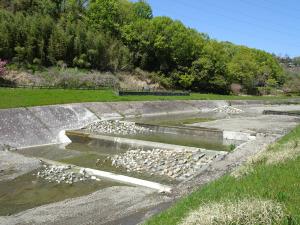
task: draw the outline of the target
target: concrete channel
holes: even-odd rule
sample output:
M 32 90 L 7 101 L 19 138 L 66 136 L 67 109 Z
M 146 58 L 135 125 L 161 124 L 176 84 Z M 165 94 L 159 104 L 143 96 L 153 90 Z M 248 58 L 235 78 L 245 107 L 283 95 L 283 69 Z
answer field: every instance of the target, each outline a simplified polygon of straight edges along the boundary
M 260 151 L 298 125 L 300 120 L 298 116 L 288 113 L 300 110 L 299 100 L 290 100 L 287 102 L 241 101 L 167 101 L 145 102 L 103 103 L 86 103 L 0 110 L 0 178 L 0 224 L 12 225 L 19 224 L 137 224 L 169 206 L 175 201 L 203 185 L 233 170 L 246 161 L 248 157 Z M 123 123 L 149 133 L 133 134 L 124 132 L 115 134 L 102 132 L 108 127 L 98 132 L 88 129 L 94 124 L 101 126 L 102 121 L 110 121 L 104 126 Z M 178 125 L 164 125 L 182 118 L 192 119 L 193 123 Z M 279 115 L 264 115 L 265 110 L 280 112 Z M 156 120 L 168 122 L 162 125 L 152 122 Z M 27 198 L 33 193 L 37 193 L 36 198 Z M 208 118 L 201 122 L 197 122 L 197 118 Z

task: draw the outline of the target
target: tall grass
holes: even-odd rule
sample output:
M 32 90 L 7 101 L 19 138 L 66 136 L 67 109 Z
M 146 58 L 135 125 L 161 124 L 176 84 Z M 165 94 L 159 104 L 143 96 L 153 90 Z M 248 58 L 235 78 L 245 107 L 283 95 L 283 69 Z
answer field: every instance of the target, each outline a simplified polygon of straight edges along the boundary
M 281 204 L 270 200 L 250 199 L 243 199 L 236 201 L 225 201 L 213 203 L 204 204 L 196 210 L 191 212 L 186 218 L 184 218 L 180 225 L 220 225 L 218 224 L 227 225 L 234 225 L 232 224 L 245 225 L 259 224 L 268 225 L 281 225 L 284 221 L 284 210 Z

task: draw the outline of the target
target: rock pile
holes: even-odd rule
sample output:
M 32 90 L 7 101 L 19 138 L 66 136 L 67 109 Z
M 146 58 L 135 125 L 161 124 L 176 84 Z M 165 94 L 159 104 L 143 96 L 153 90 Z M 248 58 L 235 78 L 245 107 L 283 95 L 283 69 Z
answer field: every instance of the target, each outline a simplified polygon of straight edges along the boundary
M 239 114 L 245 112 L 242 110 L 238 109 L 231 106 L 223 106 L 218 108 L 217 108 L 212 111 L 215 112 L 222 113 L 233 114 Z
M 61 183 L 72 184 L 74 183 L 86 181 L 91 179 L 100 181 L 96 177 L 90 176 L 86 173 L 84 169 L 81 169 L 79 173 L 77 173 L 73 171 L 71 166 L 63 166 L 47 165 L 43 165 L 43 169 L 36 174 L 37 178 L 42 178 L 46 180 L 51 183 L 54 182 L 59 184 Z
M 121 167 L 126 168 L 127 172 L 131 172 L 148 173 L 152 175 L 157 175 L 166 176 L 173 179 L 179 180 L 183 180 L 187 179 L 191 177 L 205 165 L 213 161 L 218 155 L 213 156 L 209 156 L 202 152 L 193 152 L 186 150 L 180 151 L 176 151 L 159 149 L 147 150 L 138 149 L 134 150 L 130 150 L 123 154 L 117 155 L 111 157 L 112 165 L 117 167 Z
M 17 151 L 17 148 L 13 147 L 9 145 L 4 144 L 0 144 L 0 151 Z
M 84 129 L 87 130 L 92 133 L 106 134 L 125 135 L 129 135 L 149 133 L 152 131 L 150 129 L 139 126 L 137 126 L 134 122 L 122 121 L 114 120 L 116 121 L 101 121 L 91 124 Z

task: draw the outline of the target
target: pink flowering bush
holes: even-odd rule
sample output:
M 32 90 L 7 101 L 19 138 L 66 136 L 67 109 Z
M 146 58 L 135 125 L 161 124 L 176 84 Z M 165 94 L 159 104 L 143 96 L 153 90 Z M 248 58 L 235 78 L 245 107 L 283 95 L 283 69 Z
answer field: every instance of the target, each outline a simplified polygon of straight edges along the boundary
M 6 68 L 5 67 L 7 63 L 7 61 L 3 60 L 0 59 L 0 77 L 4 75 L 6 71 Z

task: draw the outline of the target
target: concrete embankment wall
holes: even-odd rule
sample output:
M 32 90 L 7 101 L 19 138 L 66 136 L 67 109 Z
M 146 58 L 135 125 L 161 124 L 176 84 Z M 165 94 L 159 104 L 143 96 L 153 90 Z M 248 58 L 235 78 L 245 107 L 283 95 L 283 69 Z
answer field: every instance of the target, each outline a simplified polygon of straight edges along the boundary
M 154 101 L 150 102 L 125 102 L 103 103 L 85 103 L 80 105 L 85 107 L 94 113 L 99 117 L 103 118 L 122 117 L 128 117 L 145 116 L 164 115 L 168 114 L 169 115 L 181 113 L 190 113 L 208 110 L 213 108 L 217 108 L 229 104 L 225 101 Z
M 199 136 L 203 138 L 208 138 L 211 140 L 219 141 L 223 141 L 223 131 L 218 129 L 199 127 L 190 127 L 164 126 L 160 126 L 147 124 L 137 123 L 138 126 L 144 127 L 156 132 L 157 133 L 163 133 L 180 135 L 184 135 Z
M 60 135 L 62 131 L 67 130 L 80 129 L 88 124 L 103 118 L 115 118 L 126 117 L 145 116 L 182 113 L 189 113 L 203 111 L 229 104 L 224 101 L 158 101 L 156 102 L 133 102 L 99 103 L 85 103 L 48 106 L 0 110 L 0 145 L 8 145 L 19 148 L 41 145 L 62 143 Z
M 8 145 L 19 148 L 40 145 L 60 143 L 64 141 L 60 139 L 60 132 L 64 130 L 73 129 L 77 129 L 99 119 L 95 115 L 85 108 L 75 105 L 63 105 L 59 106 L 51 106 L 41 107 L 23 108 L 0 110 L 0 145 Z
M 19 148 L 24 147 L 28 147 L 40 145 L 62 143 L 60 136 L 62 131 L 67 130 L 79 129 L 99 119 L 102 119 L 143 116 L 166 115 L 185 113 L 207 112 L 213 109 L 224 106 L 229 105 L 264 104 L 264 101 L 195 101 L 164 101 L 142 102 L 87 103 L 59 105 L 38 107 L 22 108 L 0 110 L 0 145 L 8 145 Z

